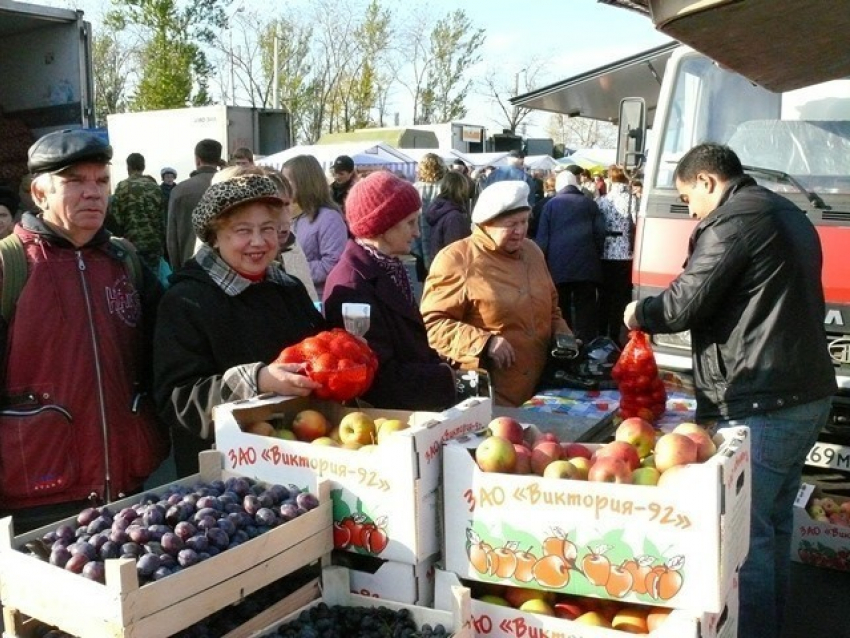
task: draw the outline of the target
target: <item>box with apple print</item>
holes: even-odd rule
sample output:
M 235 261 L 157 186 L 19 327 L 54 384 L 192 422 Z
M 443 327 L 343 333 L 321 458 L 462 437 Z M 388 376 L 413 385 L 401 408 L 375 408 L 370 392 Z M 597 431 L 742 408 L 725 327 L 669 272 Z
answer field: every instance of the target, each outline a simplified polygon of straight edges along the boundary
M 469 623 L 476 636 L 492 638 L 515 638 L 519 636 L 536 636 L 552 638 L 620 638 L 625 634 L 639 634 L 657 638 L 736 638 L 738 626 L 738 589 L 735 581 L 726 599 L 723 611 L 719 613 L 697 613 L 684 610 L 668 609 L 573 596 L 561 596 L 547 592 L 538 592 L 540 598 L 532 598 L 527 590 L 506 587 L 501 590 L 488 586 L 484 589 L 469 581 L 462 582 L 455 573 L 437 569 L 435 576 L 435 609 L 451 610 L 453 588 L 467 586 L 471 592 L 471 599 Z M 520 609 L 512 605 L 513 600 L 525 600 Z M 503 595 L 492 594 L 482 595 L 482 591 L 495 591 Z
M 662 486 L 607 483 L 480 471 L 472 455 L 484 436 L 472 435 L 444 444 L 444 560 L 446 569 L 466 579 L 704 612 L 721 613 L 738 567 L 742 564 L 748 551 L 750 499 L 750 439 L 748 427 L 724 430 L 717 453 L 704 463 L 685 467 L 676 479 Z
M 438 487 L 440 482 L 442 442 L 483 429 L 491 419 L 490 399 L 469 399 L 441 413 L 349 408 L 337 403 L 306 397 L 267 396 L 216 406 L 214 411 L 216 446 L 224 455 L 227 468 L 253 478 L 272 481 L 280 475 L 326 478 L 330 481 L 334 520 L 334 547 L 415 566 L 442 550 L 438 522 Z M 359 411 L 375 418 L 395 419 L 409 424 L 409 428 L 395 432 L 379 445 L 369 446 L 369 451 L 263 436 L 243 431 L 242 426 L 262 421 L 292 423 L 296 415 L 308 409 L 320 412 L 333 424 L 338 424 L 345 415 Z
M 824 492 L 817 485 L 802 483 L 795 502 L 793 521 L 793 533 L 791 545 L 791 558 L 796 561 L 816 566 L 850 572 L 850 498 Z
M 384 560 L 375 557 L 358 555 L 347 551 L 335 550 L 332 554 L 332 564 L 344 567 L 350 571 L 351 593 L 402 603 L 424 606 L 431 606 L 434 601 L 434 582 L 435 568 L 441 555 L 436 554 L 416 565 Z

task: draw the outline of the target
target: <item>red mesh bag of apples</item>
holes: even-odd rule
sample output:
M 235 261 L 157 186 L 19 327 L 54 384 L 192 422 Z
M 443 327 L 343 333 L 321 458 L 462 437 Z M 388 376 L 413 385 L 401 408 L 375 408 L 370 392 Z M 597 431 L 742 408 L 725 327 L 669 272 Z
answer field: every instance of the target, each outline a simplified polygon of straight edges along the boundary
M 275 363 L 303 363 L 307 376 L 323 386 L 313 393 L 318 398 L 343 402 L 363 395 L 370 387 L 378 367 L 378 358 L 368 344 L 342 329 L 336 328 L 329 331 L 324 331 L 282 350 Z
M 665 411 L 667 396 L 663 382 L 659 376 L 657 364 L 646 333 L 635 330 L 629 332 L 629 340 L 612 370 L 612 378 L 617 381 L 620 394 L 620 404 L 619 413 L 622 418 L 640 417 L 652 423 L 656 423 Z

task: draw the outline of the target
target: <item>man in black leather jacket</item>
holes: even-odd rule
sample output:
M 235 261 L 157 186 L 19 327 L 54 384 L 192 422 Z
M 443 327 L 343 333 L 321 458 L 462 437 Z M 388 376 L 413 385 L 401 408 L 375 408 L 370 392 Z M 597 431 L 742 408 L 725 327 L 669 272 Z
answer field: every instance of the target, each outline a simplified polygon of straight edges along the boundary
M 684 155 L 675 171 L 676 187 L 692 216 L 701 220 L 691 236 L 685 269 L 660 295 L 629 303 L 623 319 L 628 327 L 652 333 L 691 331 L 698 422 L 717 422 L 718 427 L 749 425 L 752 439 L 752 499 L 749 556 L 741 570 L 739 638 L 770 638 L 780 636 L 788 584 L 793 503 L 799 486 L 805 457 L 829 417 L 831 395 L 836 391 L 834 372 L 828 355 L 824 327 L 825 305 L 821 280 L 822 254 L 817 232 L 803 211 L 786 199 L 762 187 L 744 173 L 739 158 L 729 147 L 703 143 Z

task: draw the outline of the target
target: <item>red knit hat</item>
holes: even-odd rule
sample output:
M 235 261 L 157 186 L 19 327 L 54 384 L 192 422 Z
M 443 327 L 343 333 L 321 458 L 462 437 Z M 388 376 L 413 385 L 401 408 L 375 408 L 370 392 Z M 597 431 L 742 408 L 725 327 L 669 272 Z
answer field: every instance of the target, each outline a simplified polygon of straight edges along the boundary
M 413 185 L 387 171 L 379 171 L 359 180 L 350 190 L 345 203 L 345 213 L 351 233 L 357 238 L 373 238 L 379 236 L 404 219 L 421 208 L 421 199 Z

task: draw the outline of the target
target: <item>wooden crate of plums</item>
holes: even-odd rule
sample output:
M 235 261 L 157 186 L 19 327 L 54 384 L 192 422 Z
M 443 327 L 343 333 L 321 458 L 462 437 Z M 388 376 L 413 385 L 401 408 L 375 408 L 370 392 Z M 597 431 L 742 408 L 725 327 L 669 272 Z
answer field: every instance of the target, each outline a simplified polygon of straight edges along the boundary
M 329 553 L 332 548 L 332 512 L 329 483 L 321 480 L 311 485 L 269 485 L 223 470 L 222 454 L 210 451 L 200 454 L 200 473 L 146 493 L 83 511 L 79 515 L 19 536 L 13 536 L 13 518 L 0 519 L 0 600 L 3 606 L 6 636 L 13 638 L 34 636 L 30 627 L 47 625 L 84 638 L 171 636 Z

